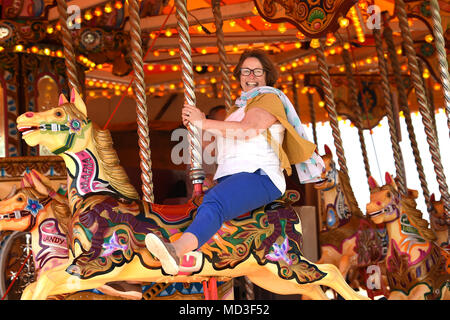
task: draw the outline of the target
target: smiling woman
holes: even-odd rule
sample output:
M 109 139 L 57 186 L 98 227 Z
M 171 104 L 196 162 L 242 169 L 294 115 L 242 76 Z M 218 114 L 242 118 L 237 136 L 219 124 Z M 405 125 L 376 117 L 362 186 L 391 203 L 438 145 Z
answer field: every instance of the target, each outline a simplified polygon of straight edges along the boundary
M 241 66 L 240 71 L 240 80 L 241 86 L 243 91 L 248 91 L 254 88 L 266 85 L 266 80 L 263 76 L 265 71 L 261 63 L 258 58 L 254 57 L 250 57 L 245 59 Z
M 250 50 L 244 52 L 241 56 L 239 61 L 234 70 L 233 74 L 236 79 L 241 79 L 241 86 L 244 91 L 248 91 L 243 87 L 242 80 L 245 80 L 241 76 L 248 77 L 252 75 L 265 83 L 260 85 L 274 86 L 279 76 L 277 69 L 271 61 L 263 51 L 257 50 Z M 259 71 L 253 70 L 253 72 L 248 71 L 244 71 L 241 69 L 247 69 L 258 68 L 264 70 L 265 77 L 262 77 L 263 74 Z
M 190 123 L 202 130 L 207 131 L 217 136 L 217 156 L 218 166 L 214 178 L 219 183 L 207 192 L 194 220 L 179 239 L 172 243 L 166 243 L 151 232 L 146 237 L 146 248 L 161 261 L 163 269 L 170 274 L 178 274 L 180 258 L 185 254 L 202 246 L 219 230 L 223 223 L 275 200 L 284 194 L 287 188 L 283 172 L 285 169 L 289 176 L 292 172 L 291 165 L 295 163 L 301 183 L 315 182 L 319 178 L 323 167 L 323 161 L 315 152 L 316 146 L 308 140 L 296 111 L 286 96 L 279 90 L 272 87 L 278 79 L 277 69 L 263 50 L 249 50 L 242 53 L 233 75 L 240 80 L 242 93 L 235 106 L 230 109 L 227 118 L 223 121 L 209 119 L 195 106 L 185 105 L 182 111 L 183 122 L 187 127 Z

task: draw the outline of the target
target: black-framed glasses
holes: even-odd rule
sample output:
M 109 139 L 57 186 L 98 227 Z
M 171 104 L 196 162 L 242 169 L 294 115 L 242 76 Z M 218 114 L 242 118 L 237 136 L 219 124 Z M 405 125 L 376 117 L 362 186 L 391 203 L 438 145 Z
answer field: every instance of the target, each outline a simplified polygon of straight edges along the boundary
M 241 75 L 248 76 L 252 73 L 253 73 L 255 77 L 260 77 L 264 74 L 265 70 L 261 68 L 250 69 L 248 68 L 241 68 L 240 71 Z

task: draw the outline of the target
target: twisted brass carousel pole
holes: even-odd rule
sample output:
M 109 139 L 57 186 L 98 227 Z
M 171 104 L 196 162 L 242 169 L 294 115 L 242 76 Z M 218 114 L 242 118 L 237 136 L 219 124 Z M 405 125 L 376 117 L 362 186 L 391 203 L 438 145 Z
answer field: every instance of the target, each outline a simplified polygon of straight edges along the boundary
M 179 34 L 179 41 L 181 61 L 182 79 L 184 87 L 184 94 L 185 102 L 194 106 L 196 105 L 196 98 L 194 88 L 193 72 L 189 30 L 189 25 L 187 17 L 187 13 L 186 0 L 175 0 L 178 32 Z M 193 125 L 189 123 L 188 128 L 188 137 L 190 145 L 190 163 L 191 161 L 190 176 L 194 188 L 194 195 L 202 194 L 202 187 L 205 175 L 202 164 L 201 131 Z
M 143 65 L 143 58 L 141 34 L 139 7 L 138 0 L 130 0 L 129 3 L 130 27 L 131 45 L 131 53 L 134 75 L 135 79 L 134 83 L 134 87 L 136 99 L 136 106 L 138 130 L 138 138 L 140 160 L 141 176 L 142 183 L 143 199 L 148 202 L 154 202 L 153 186 L 152 179 L 150 143 L 148 117 L 145 90 L 145 83 Z
M 439 4 L 437 0 L 430 0 L 430 9 L 432 17 L 433 23 L 433 32 L 435 40 L 435 44 L 437 52 L 439 62 L 439 66 L 441 81 L 445 102 L 445 110 L 447 117 L 447 124 L 450 132 L 450 83 L 449 68 L 448 64 L 444 38 L 443 36 L 442 23 L 440 13 L 440 9 Z
M 450 197 L 442 164 L 437 137 L 434 136 L 433 126 L 429 108 L 427 108 L 425 90 L 422 81 L 413 41 L 411 33 L 409 29 L 406 8 L 405 4 L 403 0 L 395 0 L 396 10 L 399 21 L 405 49 L 411 74 L 411 79 L 415 89 L 415 93 L 419 104 L 419 110 L 421 114 L 427 141 L 433 164 L 442 199 L 443 199 L 445 211 L 447 214 L 447 218 L 450 219 Z
M 68 81 L 69 89 L 75 89 L 78 93 L 82 93 L 80 84 L 78 78 L 77 64 L 76 62 L 75 51 L 73 45 L 73 38 L 68 27 L 67 22 L 68 20 L 67 5 L 65 0 L 57 0 L 57 7 L 59 15 L 59 22 L 61 26 L 62 40 L 64 57 L 65 57 L 66 72 L 68 77 Z
M 352 108 L 355 112 L 356 125 L 357 129 L 362 152 L 364 165 L 367 179 L 371 176 L 371 172 L 368 157 L 362 126 L 362 116 L 361 107 L 358 102 L 358 88 L 352 71 L 351 60 L 350 56 L 348 51 L 344 49 L 342 55 L 345 65 L 345 69 L 349 86 L 350 100 Z
M 222 79 L 223 90 L 222 90 L 225 102 L 225 106 L 227 111 L 231 108 L 232 104 L 230 83 L 228 71 L 226 54 L 225 47 L 224 35 L 222 27 L 223 27 L 223 20 L 220 8 L 220 0 L 212 0 L 212 8 L 215 20 L 216 32 L 217 42 L 219 57 L 219 62 Z
M 399 182 L 398 186 L 399 190 L 403 195 L 407 194 L 406 175 L 402 153 L 399 142 L 398 135 L 395 123 L 388 74 L 388 68 L 384 53 L 380 30 L 378 29 L 373 29 L 373 34 L 377 53 L 379 70 L 381 78 L 381 86 L 383 91 L 384 103 L 387 114 L 390 136 L 394 158 L 397 178 Z
M 318 146 L 317 136 L 316 119 L 316 115 L 314 107 L 314 99 L 313 94 L 312 94 L 308 92 L 307 94 L 309 109 L 311 120 L 312 129 L 313 135 L 313 139 L 314 143 Z
M 411 117 L 411 113 L 408 104 L 408 99 L 405 87 L 403 82 L 400 64 L 395 49 L 393 38 L 393 32 L 389 25 L 388 19 L 385 19 L 384 24 L 383 37 L 386 43 L 389 60 L 390 60 L 397 89 L 399 99 L 400 109 L 403 113 L 409 137 L 412 150 L 418 173 L 420 183 L 422 188 L 423 194 L 428 211 L 432 210 L 430 199 L 430 195 L 422 162 L 416 137 Z
M 337 118 L 337 114 L 336 107 L 334 99 L 334 95 L 332 89 L 331 79 L 329 74 L 328 67 L 325 56 L 322 41 L 319 41 L 320 45 L 319 47 L 315 49 L 320 74 L 324 93 L 326 106 L 330 121 L 330 125 L 332 129 L 332 133 L 334 140 L 338 162 L 340 169 L 343 173 L 348 175 L 348 169 L 346 164 L 346 160 L 343 148 L 341 136 Z

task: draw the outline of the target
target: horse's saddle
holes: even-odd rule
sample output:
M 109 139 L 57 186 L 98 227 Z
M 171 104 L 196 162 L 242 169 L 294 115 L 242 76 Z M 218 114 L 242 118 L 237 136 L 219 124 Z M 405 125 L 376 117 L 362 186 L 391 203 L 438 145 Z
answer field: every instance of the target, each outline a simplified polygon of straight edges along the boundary
M 203 199 L 203 195 L 191 198 L 186 204 L 172 205 L 166 205 L 151 203 L 150 205 L 149 203 L 151 212 L 156 214 L 162 218 L 166 223 L 171 224 L 176 224 L 184 222 L 188 220 L 192 220 L 193 214 L 198 207 L 201 203 Z
M 197 196 L 189 200 L 185 204 L 173 205 L 169 205 L 155 204 L 153 203 L 149 204 L 151 212 L 156 214 L 160 216 L 166 223 L 171 224 L 177 224 L 182 223 L 188 220 L 192 220 L 194 212 L 201 204 L 203 199 L 203 195 Z M 251 210 L 235 218 L 237 220 L 241 220 L 247 218 L 251 216 Z

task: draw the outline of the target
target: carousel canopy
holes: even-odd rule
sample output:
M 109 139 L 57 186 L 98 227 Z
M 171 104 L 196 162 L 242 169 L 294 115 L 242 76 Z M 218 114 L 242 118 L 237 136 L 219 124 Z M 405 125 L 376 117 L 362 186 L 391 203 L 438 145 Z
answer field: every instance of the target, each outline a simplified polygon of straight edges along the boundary
M 349 50 L 351 73 L 356 76 L 364 128 L 372 128 L 385 115 L 379 76 L 380 72 L 373 32 L 374 27 L 382 31 L 388 26 L 392 31 L 392 39 L 408 93 L 412 92 L 409 70 L 394 0 L 356 1 L 266 1 L 224 0 L 219 2 L 226 60 L 230 73 L 231 98 L 235 99 L 240 93 L 239 82 L 231 77 L 231 72 L 243 50 L 250 48 L 259 48 L 267 52 L 279 68 L 280 78 L 276 86 L 285 92 L 294 101 L 305 123 L 311 122 L 311 107 L 316 121 L 328 121 L 315 48 L 320 38 L 324 41 L 326 59 L 332 81 L 337 110 L 340 116 L 353 120 L 354 112 L 350 103 L 347 67 L 343 52 Z M 78 73 L 91 117 L 102 126 L 108 122 L 115 128 L 135 122 L 136 117 L 132 78 L 132 58 L 130 52 L 130 20 L 127 0 L 72 0 L 66 1 L 70 34 L 77 61 Z M 40 94 L 35 96 L 34 107 L 45 108 L 55 103 L 56 91 L 66 90 L 67 84 L 63 76 L 64 46 L 57 0 L 4 0 L 1 7 L 0 34 L 1 62 L 4 70 L 14 55 L 28 56 L 41 70 L 35 77 L 47 76 L 36 86 Z M 149 120 L 158 120 L 161 126 L 168 122 L 179 122 L 184 88 L 181 73 L 179 35 L 174 1 L 140 0 L 141 33 Z M 198 106 L 205 111 L 223 102 L 224 97 L 216 25 L 217 14 L 212 9 L 212 0 L 187 1 L 190 42 L 192 49 L 192 61 Z M 409 25 L 425 82 L 436 109 L 444 107 L 432 27 L 429 1 L 406 1 Z M 443 27 L 448 48 L 450 7 L 447 1 L 439 1 Z M 409 101 L 411 111 L 418 111 L 417 103 L 412 96 Z M 393 69 L 389 65 L 389 78 L 393 79 Z M 388 45 L 384 42 L 384 53 L 387 58 Z

